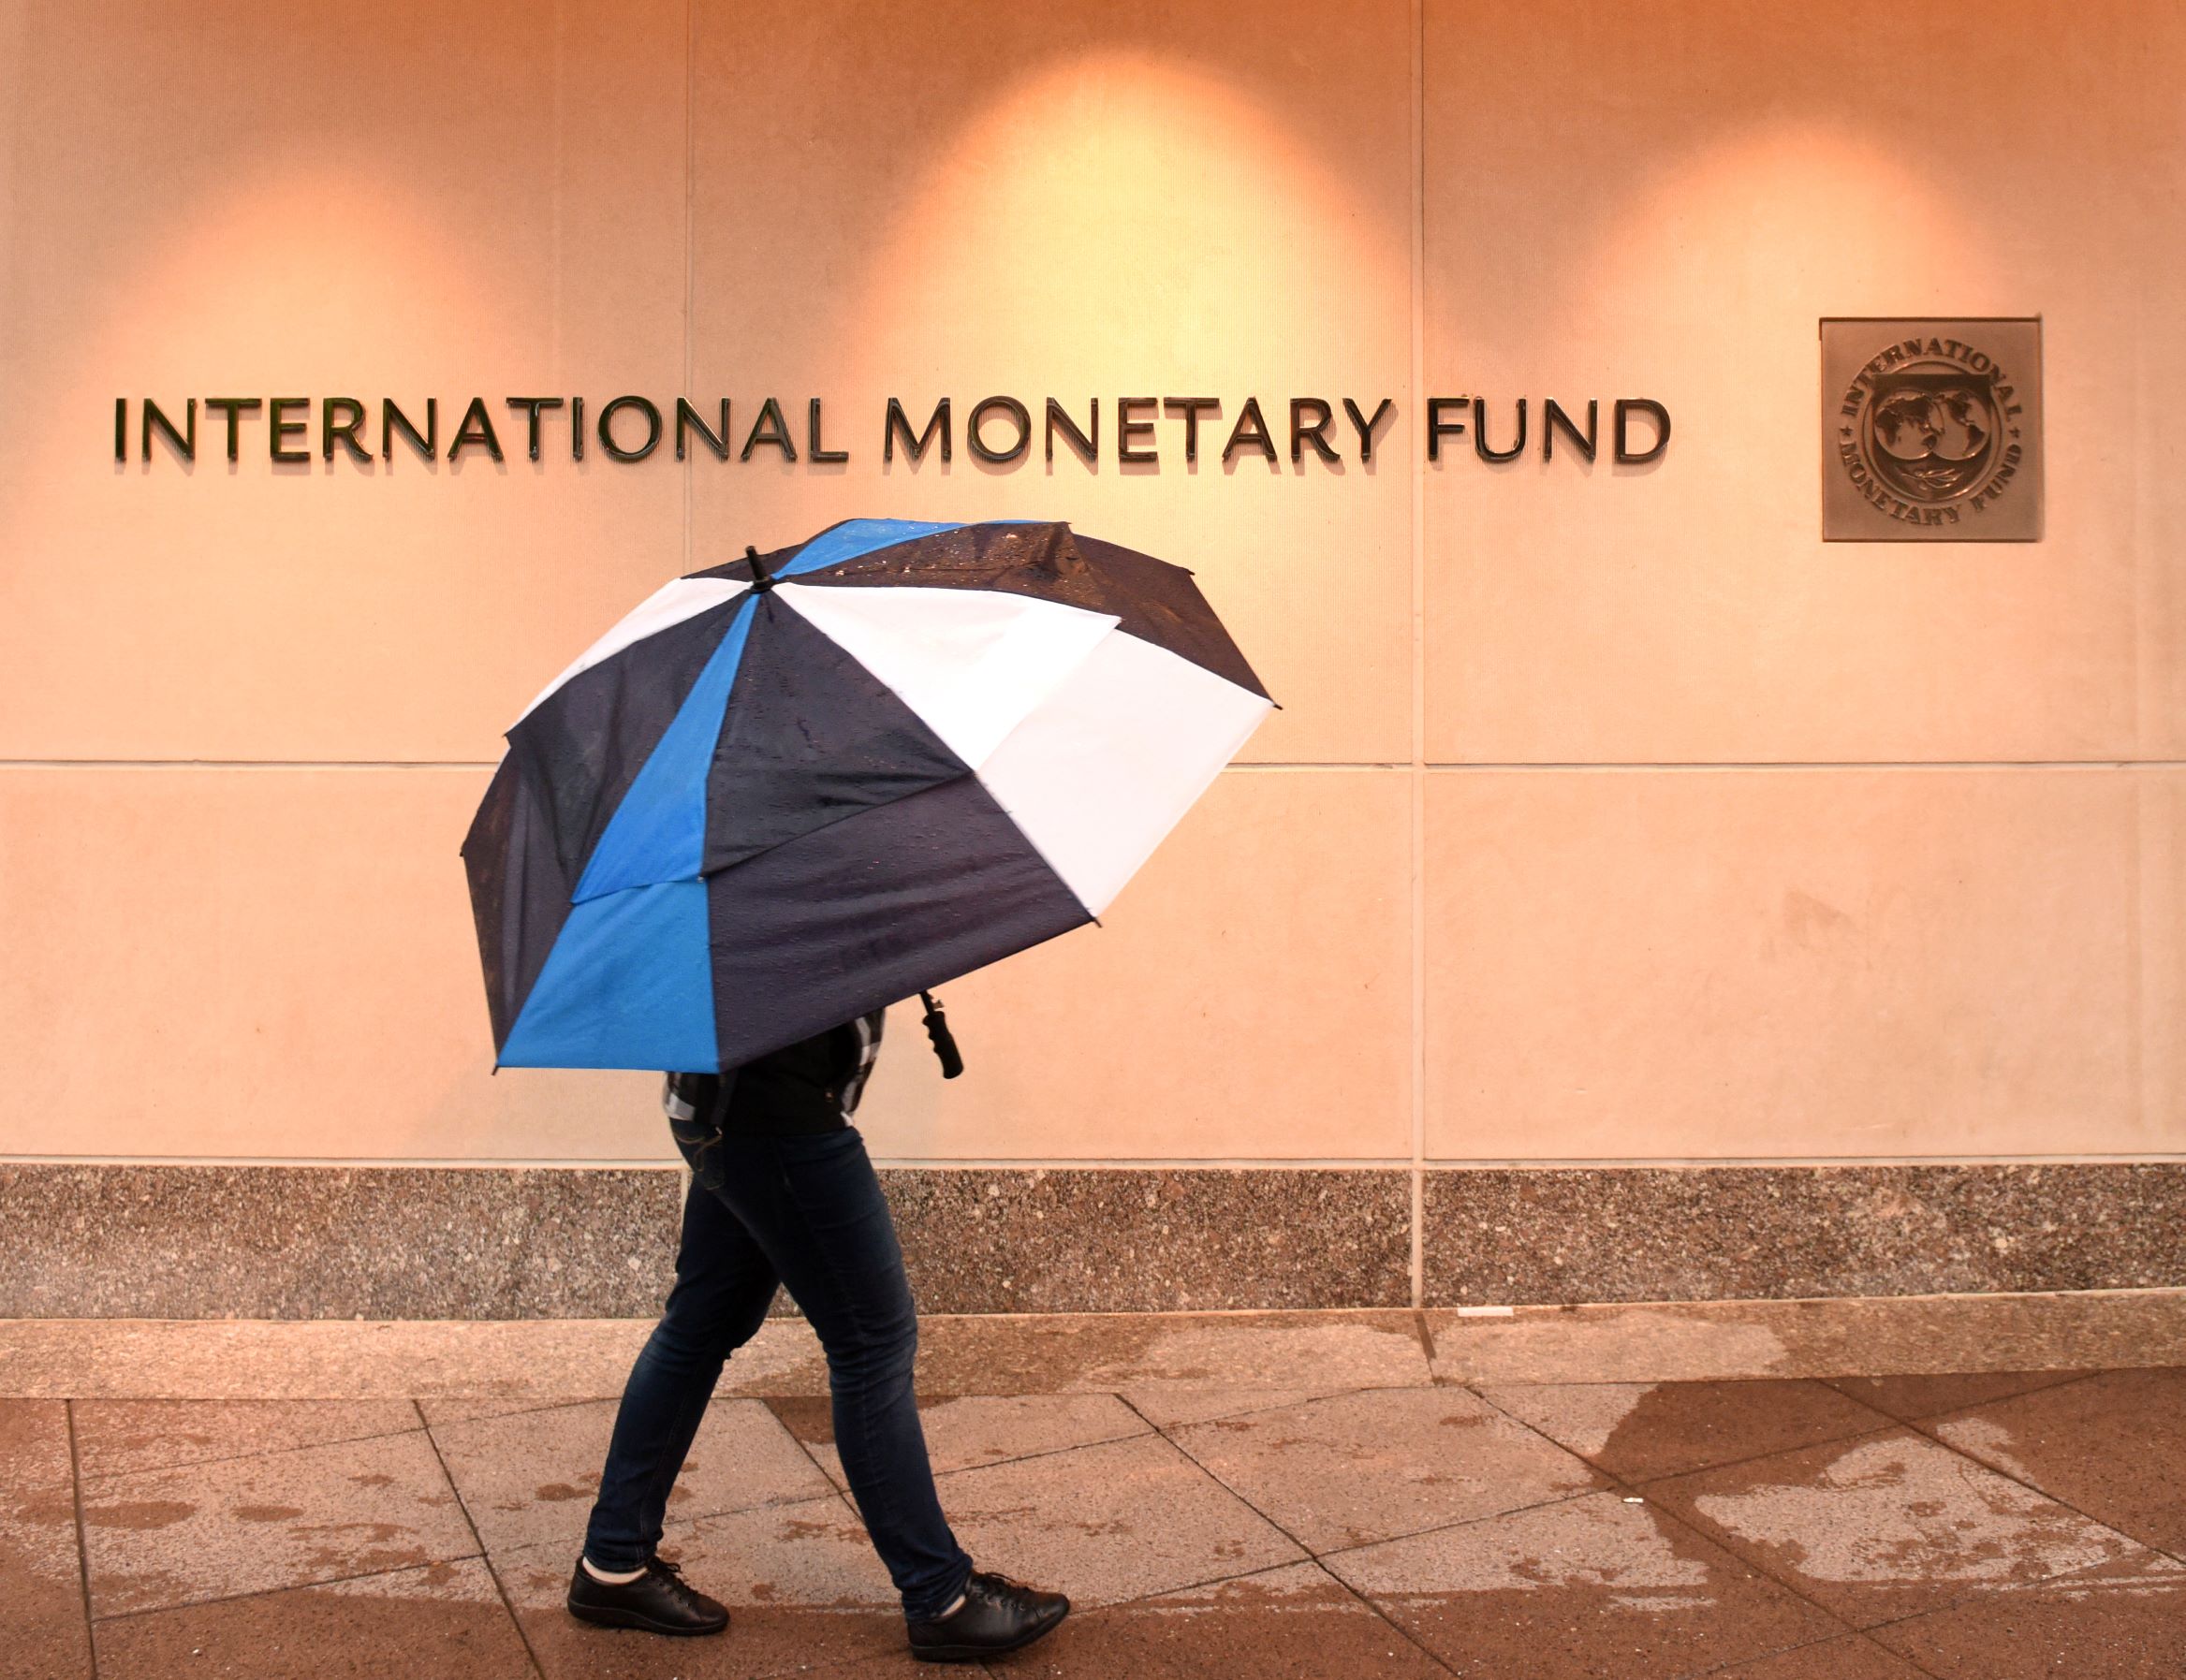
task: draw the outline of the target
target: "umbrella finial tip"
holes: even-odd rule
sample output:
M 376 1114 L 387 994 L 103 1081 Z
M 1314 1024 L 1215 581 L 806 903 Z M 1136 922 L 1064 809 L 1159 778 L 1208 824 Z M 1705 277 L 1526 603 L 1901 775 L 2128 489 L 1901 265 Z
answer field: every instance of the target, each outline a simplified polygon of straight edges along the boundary
M 756 592 L 764 592 L 772 589 L 774 580 L 766 570 L 761 558 L 755 545 L 747 545 L 744 554 L 753 574 L 753 588 Z

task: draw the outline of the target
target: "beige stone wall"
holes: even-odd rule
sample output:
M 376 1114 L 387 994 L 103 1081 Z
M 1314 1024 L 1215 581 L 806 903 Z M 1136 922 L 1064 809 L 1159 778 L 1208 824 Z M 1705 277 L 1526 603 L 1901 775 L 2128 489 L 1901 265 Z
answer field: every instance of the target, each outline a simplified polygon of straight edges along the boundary
M 594 634 L 665 577 L 854 515 L 1058 518 L 1192 565 L 1284 707 L 1096 928 L 948 988 L 972 1074 L 945 1088 L 906 1010 L 870 1101 L 875 1153 L 901 1161 L 1463 1161 L 2179 1155 L 2186 1133 L 2186 482 L 2176 418 L 2186 382 L 2186 23 L 2159 5 L 1801 7 L 1682 1 L 1103 7 L 632 4 L 298 7 L 0 3 L 0 1157 L 378 1161 L 651 1160 L 666 1149 L 645 1075 L 512 1073 L 494 1077 L 457 845 L 512 715 Z M 1822 545 L 1817 538 L 1816 318 L 1858 314 L 2045 317 L 2047 540 L 2031 546 Z M 208 414 L 196 467 L 110 460 L 114 398 L 288 394 L 441 399 L 622 392 L 782 402 L 799 437 L 813 395 L 850 464 L 569 460 L 556 422 L 542 462 L 272 466 L 260 415 L 231 471 Z M 1197 394 L 1398 401 L 1372 468 L 1183 462 L 1180 422 L 1159 422 L 1159 469 L 1117 468 L 1116 398 Z M 1428 393 L 1532 399 L 1658 398 L 1677 431 L 1655 466 L 1422 459 Z M 1103 402 L 1101 464 L 881 463 L 879 413 L 999 393 Z

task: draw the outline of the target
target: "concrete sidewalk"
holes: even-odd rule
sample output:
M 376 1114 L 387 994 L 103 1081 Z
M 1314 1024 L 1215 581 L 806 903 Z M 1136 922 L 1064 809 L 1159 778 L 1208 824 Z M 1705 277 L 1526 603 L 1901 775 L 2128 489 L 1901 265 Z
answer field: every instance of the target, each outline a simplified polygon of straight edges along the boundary
M 1726 1680 L 2172 1680 L 2186 1670 L 2186 1295 L 2127 1294 L 1545 1310 L 1492 1318 L 1406 1313 L 928 1320 L 921 1363 L 926 1424 L 951 1520 L 980 1561 L 1071 1592 L 1079 1610 L 1051 1640 L 993 1670 L 1039 1676 L 1722 1676 Z M 175 1323 L 0 1322 L 0 1673 L 130 1680 L 142 1676 L 873 1676 L 910 1671 L 890 1591 L 841 1484 L 817 1352 L 801 1323 L 777 1321 L 733 1367 L 674 1495 L 668 1549 L 735 1614 L 726 1638 L 681 1643 L 582 1628 L 560 1608 L 623 1376 L 644 1324 Z

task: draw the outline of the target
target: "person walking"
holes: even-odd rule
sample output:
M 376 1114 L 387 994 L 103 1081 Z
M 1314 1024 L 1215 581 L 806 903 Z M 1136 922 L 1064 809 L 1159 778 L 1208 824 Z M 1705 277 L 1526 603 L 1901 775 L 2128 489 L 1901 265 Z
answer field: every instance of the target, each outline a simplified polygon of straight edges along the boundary
M 725 1606 L 682 1580 L 679 1566 L 656 1555 L 668 1501 L 726 1359 L 762 1325 L 778 1285 L 785 1288 L 818 1335 L 828 1362 L 837 1451 L 867 1531 L 902 1600 L 912 1655 L 927 1661 L 966 1661 L 1020 1648 L 1049 1632 L 1068 1614 L 1069 1600 L 976 1568 L 952 1533 L 940 1506 L 912 1386 L 917 1323 L 893 1221 L 853 1117 L 878 1052 L 886 1011 L 876 1011 L 721 1074 L 668 1074 L 663 1094 L 672 1135 L 691 1172 L 671 1293 L 626 1383 L 566 1604 L 585 1622 L 680 1636 L 721 1633 L 730 1618 Z

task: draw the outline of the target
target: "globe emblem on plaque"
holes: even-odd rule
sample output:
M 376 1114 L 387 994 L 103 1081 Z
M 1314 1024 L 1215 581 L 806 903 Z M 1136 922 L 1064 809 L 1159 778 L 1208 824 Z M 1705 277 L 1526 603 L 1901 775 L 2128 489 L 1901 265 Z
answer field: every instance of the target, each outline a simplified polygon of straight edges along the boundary
M 2041 324 L 2038 317 L 1912 318 L 1908 317 L 1825 317 L 1822 322 L 1822 534 L 1826 541 L 2039 541 L 2042 528 Z
M 1862 417 L 1860 440 L 1869 462 L 1878 477 L 1908 501 L 1931 504 L 1953 501 L 1979 488 L 1993 463 L 2003 425 L 1991 373 L 1978 374 L 1946 361 L 1922 361 L 1905 365 L 1880 376 Z

